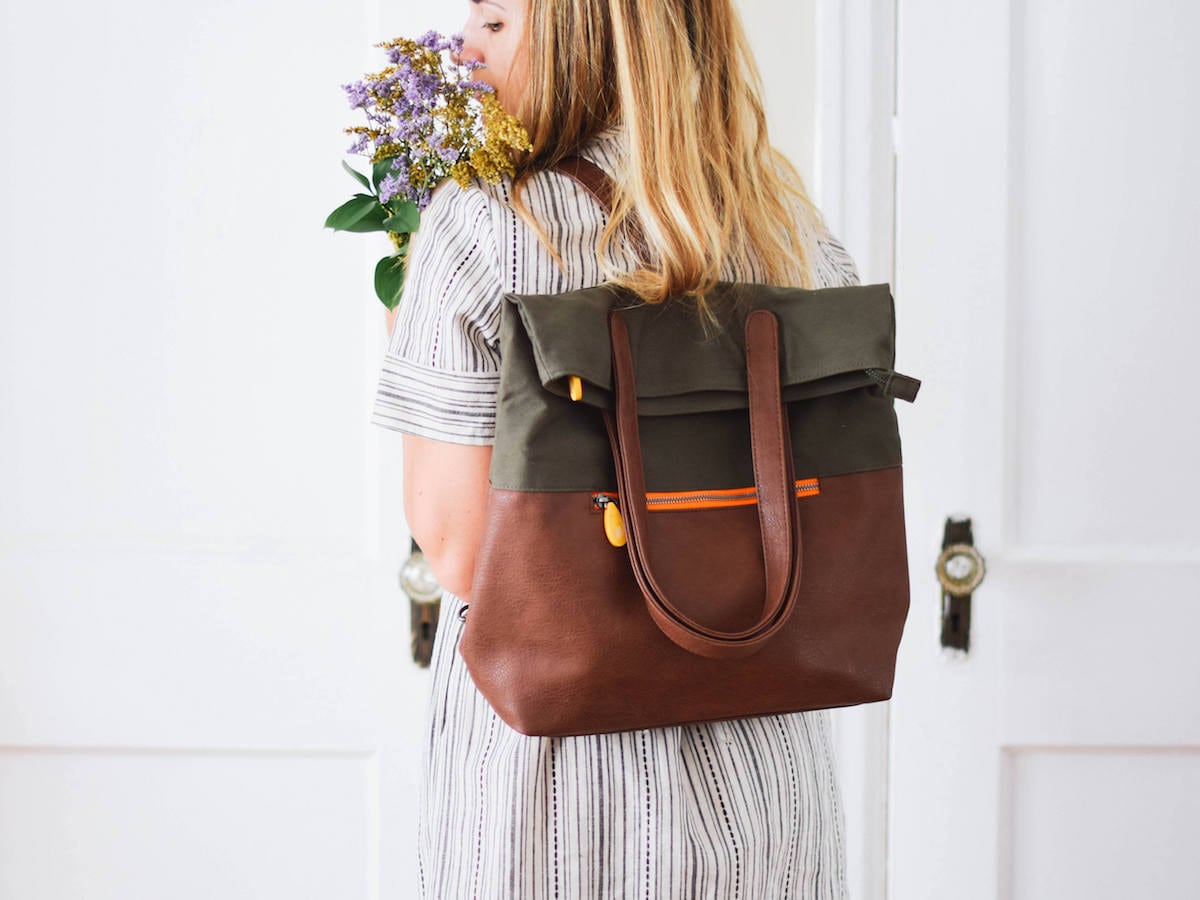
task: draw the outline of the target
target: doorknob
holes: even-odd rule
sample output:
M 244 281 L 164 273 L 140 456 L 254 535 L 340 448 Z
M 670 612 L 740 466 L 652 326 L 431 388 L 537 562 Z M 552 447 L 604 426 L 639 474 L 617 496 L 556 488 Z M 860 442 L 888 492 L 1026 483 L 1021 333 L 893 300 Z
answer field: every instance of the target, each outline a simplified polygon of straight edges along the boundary
M 420 667 L 429 667 L 432 656 L 432 650 L 440 614 L 440 605 L 442 590 L 429 564 L 414 539 L 411 543 L 411 553 L 400 571 L 400 585 L 410 600 L 411 641 L 413 659 Z
M 942 549 L 934 568 L 942 588 L 941 645 L 969 652 L 970 613 L 971 595 L 982 581 L 985 573 L 985 560 L 974 545 L 970 518 L 956 519 L 948 516 L 945 522 Z

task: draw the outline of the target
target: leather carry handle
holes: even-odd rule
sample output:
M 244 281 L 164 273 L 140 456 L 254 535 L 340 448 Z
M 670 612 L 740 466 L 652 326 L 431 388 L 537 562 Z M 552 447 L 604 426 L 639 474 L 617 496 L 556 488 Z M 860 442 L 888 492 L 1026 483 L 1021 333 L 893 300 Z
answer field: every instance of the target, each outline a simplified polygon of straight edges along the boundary
M 778 338 L 778 323 L 774 315 L 762 309 L 748 315 L 746 322 L 746 346 L 752 449 L 764 561 L 766 590 L 762 615 L 756 624 L 743 632 L 726 633 L 697 624 L 671 604 L 649 564 L 645 548 L 648 529 L 644 474 L 637 421 L 634 370 L 626 326 L 617 311 L 610 312 L 610 337 L 613 348 L 613 381 L 617 415 L 603 411 L 619 482 L 618 489 L 626 498 L 641 497 L 644 501 L 623 503 L 631 564 L 653 620 L 668 638 L 691 653 L 714 658 L 748 657 L 784 625 L 792 613 L 799 590 L 802 564 L 800 525 L 793 488 L 790 436 L 780 390 Z M 592 161 L 577 155 L 562 159 L 552 167 L 580 183 L 611 216 L 614 187 L 609 175 Z M 641 259 L 647 259 L 646 243 L 635 217 L 630 222 L 631 237 Z
M 712 658 L 738 658 L 753 654 L 786 623 L 794 610 L 801 579 L 802 547 L 797 501 L 794 494 L 789 429 L 780 390 L 778 320 L 768 309 L 753 310 L 746 318 L 746 349 L 751 445 L 765 573 L 765 598 L 759 621 L 741 632 L 726 632 L 696 623 L 670 602 L 667 589 L 655 575 L 647 554 L 649 527 L 633 365 L 627 326 L 617 309 L 609 313 L 615 411 L 603 410 L 618 479 L 618 492 L 626 499 L 622 506 L 632 567 L 652 618 L 667 637 L 689 652 Z

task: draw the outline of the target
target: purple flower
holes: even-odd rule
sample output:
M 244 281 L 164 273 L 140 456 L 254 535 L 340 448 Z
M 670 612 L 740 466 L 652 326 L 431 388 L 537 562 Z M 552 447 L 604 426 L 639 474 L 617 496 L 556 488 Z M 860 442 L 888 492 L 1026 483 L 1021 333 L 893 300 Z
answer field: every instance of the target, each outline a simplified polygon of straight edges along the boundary
M 379 181 L 379 199 L 381 203 L 387 203 L 394 197 L 399 194 L 406 193 L 410 186 L 409 185 L 406 177 L 401 177 L 394 174 L 387 174 Z
M 368 88 L 362 81 L 342 85 L 342 87 L 347 93 L 351 108 L 365 107 L 374 101 Z
M 412 118 L 397 121 L 387 134 L 387 141 L 391 143 L 410 143 L 419 139 L 424 122 Z
M 413 80 L 415 88 L 422 101 L 426 102 L 430 102 L 434 100 L 442 83 L 442 79 L 434 75 L 422 73 L 418 73 Z
M 418 39 L 417 43 L 435 52 L 440 52 L 448 47 L 447 43 L 437 31 L 431 30 Z
M 426 137 L 426 141 L 434 155 L 445 165 L 450 166 L 459 159 L 461 152 L 458 148 L 446 143 L 445 136 L 435 130 Z

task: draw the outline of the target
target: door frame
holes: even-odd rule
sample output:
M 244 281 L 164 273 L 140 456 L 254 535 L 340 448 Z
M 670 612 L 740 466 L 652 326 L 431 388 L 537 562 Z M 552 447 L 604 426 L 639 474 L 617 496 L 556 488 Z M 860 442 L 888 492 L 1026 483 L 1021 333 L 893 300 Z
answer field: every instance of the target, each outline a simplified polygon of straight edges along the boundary
M 895 291 L 894 267 L 897 127 L 896 101 L 897 0 L 867 0 L 850 4 L 841 0 L 816 0 L 816 120 L 812 193 L 830 228 L 854 258 L 863 284 L 889 282 Z M 840 789 L 846 816 L 847 875 L 850 896 L 864 900 L 885 900 L 889 890 L 887 875 L 890 732 L 890 702 L 883 702 L 832 710 L 833 737 L 839 768 Z M 889 122 L 890 128 L 880 129 L 879 122 Z

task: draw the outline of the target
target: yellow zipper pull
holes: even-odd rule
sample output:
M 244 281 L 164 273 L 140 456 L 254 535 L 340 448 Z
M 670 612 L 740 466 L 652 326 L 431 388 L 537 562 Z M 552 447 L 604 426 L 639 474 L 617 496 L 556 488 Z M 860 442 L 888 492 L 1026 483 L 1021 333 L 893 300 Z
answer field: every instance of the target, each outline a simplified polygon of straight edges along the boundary
M 615 501 L 610 501 L 606 506 L 604 512 L 604 525 L 607 538 L 614 547 L 623 547 L 626 543 L 626 535 L 620 511 Z
M 581 401 L 583 394 L 583 390 L 581 378 L 577 375 L 571 375 L 569 378 L 569 396 L 572 401 Z
M 602 506 L 604 527 L 606 536 L 611 545 L 615 547 L 623 547 L 626 543 L 626 535 L 621 515 L 615 499 L 607 495 L 601 494 L 596 501 Z

